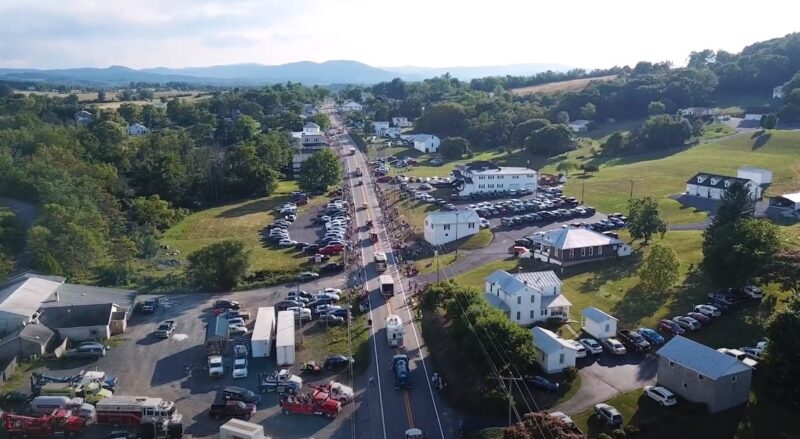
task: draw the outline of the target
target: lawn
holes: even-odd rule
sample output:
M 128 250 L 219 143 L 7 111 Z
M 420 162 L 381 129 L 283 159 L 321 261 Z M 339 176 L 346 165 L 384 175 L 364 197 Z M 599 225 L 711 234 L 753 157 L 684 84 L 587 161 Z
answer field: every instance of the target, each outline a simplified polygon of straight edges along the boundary
M 800 429 L 796 423 L 789 421 L 794 416 L 784 405 L 765 396 L 757 397 L 763 390 L 756 382 L 748 406 L 733 409 L 713 415 L 701 412 L 699 408 L 682 400 L 674 407 L 663 408 L 646 396 L 639 390 L 617 396 L 607 402 L 619 410 L 623 417 L 623 426 L 636 425 L 640 430 L 639 437 L 646 437 L 650 439 L 695 438 L 699 439 L 760 438 L 800 438 Z M 610 429 L 594 420 L 592 408 L 572 417 L 581 430 L 593 437 L 602 432 L 610 434 Z
M 616 157 L 586 157 L 585 161 L 600 165 L 601 171 L 585 178 L 573 173 L 565 187 L 565 194 L 581 198 L 582 191 L 586 204 L 592 205 L 604 212 L 625 211 L 632 186 L 634 197 L 651 196 L 658 200 L 664 217 L 668 222 L 678 224 L 699 222 L 707 217 L 706 213 L 685 207 L 667 196 L 684 193 L 686 180 L 701 171 L 731 175 L 735 175 L 737 168 L 744 165 L 763 167 L 773 171 L 773 184 L 767 192 L 773 194 L 796 190 L 800 177 L 800 165 L 795 161 L 785 159 L 800 156 L 800 132 L 776 131 L 770 134 L 749 134 L 725 138 L 719 141 L 699 145 L 683 150 Z M 550 165 L 543 167 L 542 172 L 555 172 L 555 165 Z
M 427 258 L 423 258 L 415 261 L 414 263 L 420 275 L 424 275 L 434 273 L 438 270 L 443 270 L 456 262 L 464 259 L 465 257 L 463 254 L 456 257 L 455 254 L 446 254 L 438 257 L 438 264 L 437 266 L 436 256 L 432 256 Z
M 290 200 L 291 192 L 298 190 L 296 182 L 285 181 L 280 183 L 275 193 L 269 197 L 247 200 L 199 211 L 188 216 L 165 233 L 163 243 L 173 249 L 179 250 L 184 257 L 210 244 L 230 239 L 243 241 L 252 254 L 252 270 L 289 271 L 298 271 L 307 258 L 292 249 L 285 249 L 266 247 L 261 239 L 261 232 L 274 218 L 274 208 L 280 204 Z M 299 213 L 314 209 L 326 202 L 327 197 L 314 197 L 306 206 L 300 206 Z
M 578 79 L 548 83 L 513 89 L 511 90 L 513 94 L 522 96 L 537 93 L 550 94 L 567 91 L 578 91 L 582 90 L 593 81 L 599 81 L 603 82 L 615 79 L 618 75 L 608 75 L 599 77 Z
M 313 360 L 320 364 L 329 355 L 348 355 L 352 348 L 352 355 L 355 361 L 353 368 L 355 377 L 363 372 L 369 364 L 369 337 L 370 333 L 365 314 L 352 319 L 350 326 L 350 342 L 348 346 L 348 329 L 346 325 L 326 328 L 324 324 L 314 323 L 306 323 L 306 325 L 315 325 L 305 329 L 300 337 L 296 363 L 300 363 Z
M 473 235 L 468 239 L 461 244 L 458 248 L 462 250 L 474 250 L 483 248 L 487 246 L 492 242 L 494 236 L 489 228 L 484 228 L 479 230 L 479 232 Z

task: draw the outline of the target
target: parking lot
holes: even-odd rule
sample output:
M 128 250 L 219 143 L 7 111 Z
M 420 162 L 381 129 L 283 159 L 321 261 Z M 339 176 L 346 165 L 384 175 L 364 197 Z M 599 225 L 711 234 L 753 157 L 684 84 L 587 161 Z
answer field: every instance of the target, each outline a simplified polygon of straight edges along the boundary
M 154 314 L 139 314 L 132 317 L 126 331 L 105 356 L 96 361 L 79 360 L 49 362 L 40 371 L 56 375 L 69 375 L 88 369 L 104 371 L 119 378 L 118 395 L 159 397 L 176 403 L 178 413 L 182 414 L 186 437 L 216 437 L 219 425 L 224 422 L 210 419 L 207 412 L 219 389 L 227 385 L 235 385 L 257 391 L 257 373 L 275 371 L 275 358 L 253 360 L 250 364 L 248 378 L 233 380 L 231 376 L 232 356 L 226 356 L 226 369 L 224 379 L 210 380 L 206 366 L 207 357 L 204 346 L 206 320 L 212 315 L 211 303 L 224 296 L 203 294 L 172 295 L 163 299 L 159 308 Z M 330 421 L 320 417 L 296 415 L 290 417 L 279 412 L 277 394 L 265 394 L 252 421 L 264 426 L 266 434 L 273 437 L 288 438 L 322 437 L 326 438 L 351 437 L 349 418 L 359 401 L 345 405 L 337 419 Z M 282 286 L 228 294 L 224 298 L 239 301 L 244 309 L 253 313 L 248 325 L 252 330 L 257 307 L 273 305 L 284 297 L 291 287 Z M 301 285 L 305 291 L 316 291 L 325 287 L 342 287 L 344 276 L 338 275 Z M 177 329 L 170 339 L 162 339 L 154 336 L 154 329 L 164 320 L 177 320 Z M 92 426 L 83 437 L 102 438 L 110 429 Z M 324 383 L 334 378 L 330 373 L 313 376 L 313 382 Z M 319 332 L 315 325 L 307 323 L 299 334 Z M 341 376 L 340 380 L 349 385 L 349 380 Z M 29 391 L 27 381 L 21 391 Z M 298 352 L 298 362 L 304 357 Z M 304 376 L 304 385 L 310 382 Z M 300 368 L 297 362 L 294 373 Z M 319 360 L 325 360 L 321 353 Z

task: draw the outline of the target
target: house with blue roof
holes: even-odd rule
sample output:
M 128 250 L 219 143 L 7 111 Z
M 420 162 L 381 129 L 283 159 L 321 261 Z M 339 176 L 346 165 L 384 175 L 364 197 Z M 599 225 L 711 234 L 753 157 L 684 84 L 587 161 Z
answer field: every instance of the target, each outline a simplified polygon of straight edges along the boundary
M 569 318 L 571 303 L 561 292 L 562 283 L 556 274 L 552 271 L 530 272 L 511 274 L 503 270 L 497 270 L 485 279 L 485 296 L 491 305 L 505 312 L 511 320 L 521 325 L 528 325 L 554 318 L 565 320 Z
M 566 368 L 575 366 L 577 348 L 551 331 L 537 326 L 532 328 L 533 345 L 535 352 L 535 360 L 545 372 L 549 374 L 562 372 Z
M 712 414 L 735 407 L 747 402 L 749 398 L 753 369 L 737 359 L 702 344 L 681 336 L 676 336 L 656 352 L 659 357 L 657 377 L 657 382 L 674 393 L 690 401 L 705 404 Z

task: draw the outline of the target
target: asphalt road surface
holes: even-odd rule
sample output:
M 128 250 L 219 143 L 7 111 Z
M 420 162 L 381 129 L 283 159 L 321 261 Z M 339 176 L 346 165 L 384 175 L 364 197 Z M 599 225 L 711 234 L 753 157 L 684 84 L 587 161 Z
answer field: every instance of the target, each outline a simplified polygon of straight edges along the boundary
M 367 384 L 362 401 L 362 408 L 357 412 L 360 438 L 385 439 L 402 437 L 408 428 L 420 428 L 430 439 L 452 437 L 444 427 L 440 412 L 442 404 L 432 387 L 429 377 L 432 373 L 419 326 L 412 321 L 412 309 L 406 306 L 407 292 L 399 276 L 386 231 L 383 225 L 384 219 L 373 188 L 373 181 L 363 154 L 358 150 L 355 155 L 349 155 L 349 148 L 354 145 L 348 135 L 341 135 L 337 140 L 344 156 L 344 166 L 349 181 L 345 183 L 353 193 L 353 200 L 356 211 L 354 221 L 357 232 L 355 237 L 369 293 L 369 316 L 372 321 L 370 344 L 373 363 L 366 373 L 373 383 Z M 393 355 L 403 353 L 409 356 L 412 386 L 410 390 L 396 390 L 390 363 Z M 385 329 L 385 319 L 392 314 L 401 316 L 405 328 L 402 346 L 398 349 L 388 346 Z M 380 293 L 380 286 L 378 278 L 379 274 L 391 274 L 395 281 L 395 295 L 385 300 Z M 374 252 L 385 252 L 389 262 L 386 273 L 378 273 L 372 262 Z M 378 232 L 378 242 L 372 244 L 366 224 L 371 219 L 374 225 L 372 230 Z M 363 176 L 358 178 L 355 174 L 356 168 L 361 168 Z M 358 180 L 364 181 L 362 185 L 357 184 Z M 366 202 L 367 208 L 361 206 Z

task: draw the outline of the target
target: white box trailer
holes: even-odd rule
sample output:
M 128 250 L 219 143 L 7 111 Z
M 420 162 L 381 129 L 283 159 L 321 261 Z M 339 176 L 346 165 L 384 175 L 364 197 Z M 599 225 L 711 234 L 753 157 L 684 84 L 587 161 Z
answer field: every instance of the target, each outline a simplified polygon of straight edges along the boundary
M 295 320 L 293 311 L 279 311 L 277 320 L 276 343 L 276 361 L 279 366 L 289 366 L 294 364 L 295 358 Z
M 265 358 L 270 356 L 276 329 L 275 307 L 259 307 L 257 313 L 256 322 L 253 329 L 251 341 L 251 351 L 253 358 Z
M 263 426 L 237 419 L 232 419 L 220 426 L 219 437 L 221 439 L 265 439 L 265 436 Z

